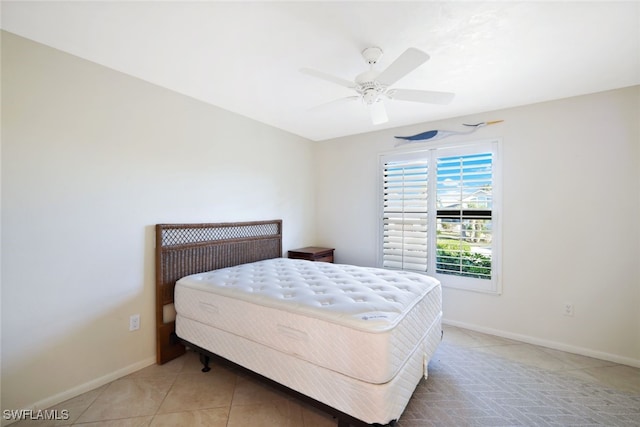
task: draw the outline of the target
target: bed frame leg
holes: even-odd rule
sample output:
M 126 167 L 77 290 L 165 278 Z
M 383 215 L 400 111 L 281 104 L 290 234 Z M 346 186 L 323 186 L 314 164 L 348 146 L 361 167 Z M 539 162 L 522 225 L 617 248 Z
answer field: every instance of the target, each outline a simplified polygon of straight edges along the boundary
M 210 358 L 209 356 L 202 353 L 199 354 L 200 361 L 203 365 L 202 372 L 206 372 L 210 371 L 211 368 L 209 366 Z

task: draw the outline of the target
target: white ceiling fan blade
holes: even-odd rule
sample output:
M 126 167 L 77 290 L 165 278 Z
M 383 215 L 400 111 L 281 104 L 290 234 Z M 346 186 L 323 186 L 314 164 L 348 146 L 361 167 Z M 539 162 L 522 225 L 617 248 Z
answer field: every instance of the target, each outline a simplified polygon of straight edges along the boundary
M 355 83 L 351 81 L 325 73 L 321 71 L 316 70 L 307 68 L 303 68 L 299 71 L 304 74 L 305 74 L 331 82 L 339 85 L 345 87 L 352 89 L 355 88 Z
M 402 54 L 390 65 L 378 75 L 377 81 L 383 85 L 390 86 L 421 65 L 429 59 L 429 55 L 415 48 L 409 48 Z
M 456 94 L 448 92 L 427 91 L 423 90 L 398 89 L 388 90 L 386 94 L 390 99 L 415 102 L 439 104 L 447 104 L 451 102 Z
M 307 110 L 310 111 L 322 110 L 335 105 L 338 105 L 352 101 L 361 99 L 360 98 L 360 96 L 357 95 L 351 96 L 337 99 L 324 103 L 318 105 L 310 108 Z
M 382 101 L 378 101 L 368 105 L 371 118 L 373 124 L 376 125 L 388 122 L 388 118 L 385 107 Z

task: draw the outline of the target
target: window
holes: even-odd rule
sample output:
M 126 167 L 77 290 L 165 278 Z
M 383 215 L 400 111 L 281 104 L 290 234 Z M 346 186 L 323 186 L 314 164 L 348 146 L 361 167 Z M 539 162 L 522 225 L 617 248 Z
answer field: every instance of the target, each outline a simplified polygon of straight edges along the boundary
M 438 146 L 418 151 L 381 155 L 382 186 L 381 235 L 379 264 L 386 268 L 423 272 L 439 279 L 444 286 L 498 293 L 500 289 L 498 279 L 500 230 L 499 221 L 499 173 L 498 140 L 457 146 L 447 145 Z

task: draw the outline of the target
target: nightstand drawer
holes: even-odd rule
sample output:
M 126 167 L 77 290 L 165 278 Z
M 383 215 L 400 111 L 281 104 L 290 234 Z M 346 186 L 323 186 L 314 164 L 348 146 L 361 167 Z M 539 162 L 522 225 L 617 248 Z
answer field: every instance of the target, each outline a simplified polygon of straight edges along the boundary
M 318 262 L 326 262 L 333 263 L 334 259 L 333 255 L 332 254 L 330 255 L 318 258 L 314 258 L 311 260 Z
M 328 262 L 333 263 L 334 259 L 334 248 L 310 247 L 306 247 L 304 248 L 296 249 L 288 251 L 288 257 L 294 259 L 301 259 L 319 262 Z

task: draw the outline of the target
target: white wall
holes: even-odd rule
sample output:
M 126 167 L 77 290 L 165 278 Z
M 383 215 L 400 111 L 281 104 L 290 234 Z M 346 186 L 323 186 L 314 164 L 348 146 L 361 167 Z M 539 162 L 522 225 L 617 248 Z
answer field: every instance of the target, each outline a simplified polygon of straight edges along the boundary
M 450 323 L 574 352 L 640 366 L 640 129 L 640 86 L 618 90 L 414 126 L 331 140 L 318 145 L 316 158 L 319 176 L 317 226 L 319 244 L 336 247 L 336 261 L 372 266 L 376 264 L 378 221 L 378 155 L 383 152 L 396 150 L 393 135 L 410 135 L 433 129 L 463 130 L 461 124 L 503 119 L 504 123 L 483 128 L 471 135 L 451 137 L 448 141 L 502 138 L 503 170 L 503 238 L 502 295 L 498 296 L 445 288 L 443 299 L 445 321 Z M 575 304 L 575 314 L 572 318 L 562 315 L 565 301 Z
M 208 222 L 283 218 L 284 250 L 315 242 L 315 201 L 312 165 L 313 144 L 309 141 L 4 32 L 2 42 L 2 409 L 21 409 L 37 403 L 46 406 L 155 362 L 154 294 L 154 224 L 161 222 Z M 129 315 L 141 313 L 141 330 L 128 332 Z

